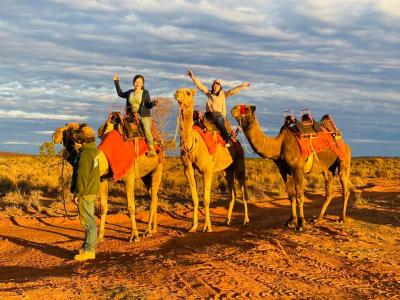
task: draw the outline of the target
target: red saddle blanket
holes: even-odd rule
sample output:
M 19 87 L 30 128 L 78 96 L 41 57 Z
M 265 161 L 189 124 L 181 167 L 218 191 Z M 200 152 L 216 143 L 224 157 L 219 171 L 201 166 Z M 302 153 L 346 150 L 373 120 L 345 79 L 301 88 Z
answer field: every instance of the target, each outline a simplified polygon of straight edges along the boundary
M 113 173 L 113 179 L 118 180 L 122 178 L 128 171 L 132 165 L 136 158 L 144 154 L 149 148 L 144 139 L 132 140 L 127 141 L 123 139 L 122 135 L 116 130 L 111 130 L 103 139 L 98 147 L 102 151 L 103 151 L 108 161 L 110 166 Z M 138 145 L 135 144 L 135 141 L 138 141 Z
M 312 138 L 306 137 L 301 137 L 297 136 L 296 138 L 300 148 L 302 155 L 306 157 L 311 154 L 313 150 L 318 153 L 328 148 L 335 152 L 339 159 L 344 159 L 346 156 L 346 152 L 347 152 L 344 141 L 341 138 L 335 141 L 331 134 L 327 132 L 320 132 L 315 136 L 310 137 Z
M 199 133 L 205 142 L 207 146 L 209 154 L 212 155 L 214 154 L 217 148 L 217 144 L 221 144 L 223 146 L 225 145 L 225 141 L 224 141 L 219 133 L 216 135 L 216 139 L 215 140 L 214 134 L 210 132 L 204 131 L 198 126 L 196 125 L 192 127 L 195 130 Z

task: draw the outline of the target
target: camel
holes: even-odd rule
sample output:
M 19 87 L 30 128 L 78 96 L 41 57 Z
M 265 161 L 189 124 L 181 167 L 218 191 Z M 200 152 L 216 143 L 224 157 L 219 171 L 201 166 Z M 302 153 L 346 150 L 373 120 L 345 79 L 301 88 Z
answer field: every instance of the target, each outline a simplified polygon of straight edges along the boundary
M 181 157 L 184 167 L 184 174 L 190 185 L 194 211 L 193 215 L 192 226 L 189 231 L 196 232 L 198 225 L 198 207 L 199 203 L 195 178 L 194 169 L 196 169 L 202 174 L 204 190 L 205 222 L 203 232 L 212 232 L 209 209 L 210 199 L 210 191 L 214 171 L 215 172 L 224 170 L 230 194 L 230 203 L 226 223 L 229 225 L 231 221 L 231 215 L 235 201 L 234 180 L 237 179 L 242 192 L 242 199 L 244 207 L 244 225 L 248 225 L 249 221 L 247 206 L 248 196 L 245 183 L 245 162 L 242 148 L 238 142 L 239 152 L 236 146 L 228 149 L 218 143 L 215 154 L 209 154 L 206 143 L 197 131 L 193 129 L 193 114 L 194 100 L 197 90 L 188 88 L 181 88 L 176 90 L 175 97 L 179 105 L 180 129 Z
M 134 240 L 135 242 L 139 240 L 139 235 L 136 224 L 135 217 L 135 203 L 134 186 L 136 178 L 141 178 L 147 189 L 151 198 L 150 213 L 149 220 L 143 236 L 149 236 L 157 232 L 157 217 L 158 191 L 161 181 L 163 169 L 163 161 L 159 162 L 158 156 L 149 157 L 144 154 L 137 158 L 125 175 L 121 178 L 125 186 L 128 208 L 131 221 L 131 230 L 130 241 Z M 56 144 L 63 144 L 66 155 L 66 159 L 72 166 L 77 153 L 76 148 L 76 134 L 79 134 L 79 124 L 71 123 L 63 127 L 56 129 L 53 134 L 53 142 Z M 106 217 L 108 210 L 108 180 L 102 179 L 100 184 L 101 214 L 100 224 L 98 238 L 98 242 L 102 242 L 104 238 Z M 101 179 L 109 173 L 109 163 L 104 153 L 99 149 L 99 165 Z
M 248 105 L 237 105 L 230 111 L 241 127 L 251 146 L 254 151 L 263 158 L 268 158 L 273 160 L 278 167 L 281 175 L 285 183 L 291 204 L 291 216 L 285 224 L 290 227 L 294 227 L 300 231 L 304 229 L 305 223 L 303 207 L 304 199 L 304 174 L 307 167 L 307 159 L 302 156 L 295 136 L 293 132 L 283 127 L 277 137 L 269 137 L 264 134 L 259 124 L 255 113 L 256 107 Z M 325 186 L 326 192 L 324 202 L 318 216 L 315 220 L 315 223 L 321 221 L 332 198 L 332 182 L 337 169 L 342 188 L 342 200 L 343 204 L 341 216 L 339 218 L 339 222 L 346 222 L 346 211 L 349 194 L 349 182 L 351 158 L 351 150 L 348 144 L 345 144 L 346 154 L 344 159 L 339 159 L 335 152 L 330 149 L 326 149 L 316 154 L 318 160 L 325 180 Z M 299 211 L 299 219 L 297 215 L 296 207 Z

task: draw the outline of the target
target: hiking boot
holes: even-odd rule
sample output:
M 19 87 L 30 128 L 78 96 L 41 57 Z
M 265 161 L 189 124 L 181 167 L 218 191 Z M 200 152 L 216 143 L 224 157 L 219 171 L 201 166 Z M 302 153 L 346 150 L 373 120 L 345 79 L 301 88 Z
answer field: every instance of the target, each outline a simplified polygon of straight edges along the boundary
M 83 261 L 93 259 L 95 259 L 95 251 L 90 251 L 84 250 L 83 252 L 74 256 L 74 260 L 79 261 Z
M 146 152 L 146 156 L 151 157 L 157 156 L 157 154 L 155 150 L 154 145 L 150 145 L 149 147 L 150 149 Z

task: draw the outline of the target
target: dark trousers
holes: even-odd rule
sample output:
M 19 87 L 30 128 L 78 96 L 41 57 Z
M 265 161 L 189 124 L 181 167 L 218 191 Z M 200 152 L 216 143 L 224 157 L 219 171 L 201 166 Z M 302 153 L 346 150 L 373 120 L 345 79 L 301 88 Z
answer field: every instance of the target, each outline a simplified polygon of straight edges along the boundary
M 223 139 L 225 142 L 229 142 L 230 138 L 229 134 L 225 126 L 225 118 L 221 115 L 216 115 L 215 117 L 214 115 L 214 120 L 217 126 L 221 133 L 221 135 Z

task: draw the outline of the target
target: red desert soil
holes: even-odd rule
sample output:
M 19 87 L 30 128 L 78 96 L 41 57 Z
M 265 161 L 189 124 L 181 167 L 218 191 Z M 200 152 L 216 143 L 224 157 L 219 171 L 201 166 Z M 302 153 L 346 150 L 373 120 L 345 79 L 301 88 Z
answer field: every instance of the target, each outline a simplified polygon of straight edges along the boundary
M 135 243 L 128 243 L 130 225 L 127 215 L 118 214 L 108 216 L 105 242 L 98 245 L 96 261 L 74 262 L 72 257 L 81 244 L 83 232 L 78 221 L 62 218 L 0 217 L 0 299 L 186 299 L 211 298 L 216 299 L 331 298 L 399 298 L 400 284 L 400 181 L 371 179 L 363 189 L 361 195 L 367 203 L 348 209 L 348 223 L 342 224 L 336 222 L 342 200 L 338 196 L 333 200 L 325 221 L 320 224 L 310 224 L 305 232 L 299 233 L 281 226 L 289 215 L 289 204 L 287 199 L 277 197 L 261 199 L 249 206 L 250 224 L 247 228 L 242 227 L 242 206 L 237 204 L 233 224 L 229 227 L 223 224 L 226 209 L 220 200 L 212 209 L 213 233 L 187 233 L 191 216 L 190 207 L 185 211 L 166 212 L 160 209 L 158 233 Z M 317 213 L 322 201 L 322 193 L 307 195 L 305 211 L 308 218 Z M 142 212 L 137 215 L 140 230 L 143 232 L 148 215 Z

